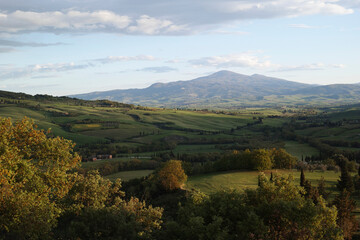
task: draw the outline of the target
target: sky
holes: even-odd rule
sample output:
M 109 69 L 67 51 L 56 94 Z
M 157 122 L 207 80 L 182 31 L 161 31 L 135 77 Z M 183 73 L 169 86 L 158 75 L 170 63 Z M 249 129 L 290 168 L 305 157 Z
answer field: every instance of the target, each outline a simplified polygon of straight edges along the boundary
M 258 74 L 304 83 L 315 84 L 360 83 L 360 0 L 104 0 L 0 0 L 0 90 L 38 94 L 48 94 L 58 96 L 117 89 L 144 88 L 158 82 L 169 82 L 181 80 L 189 80 L 223 70 L 228 70 L 247 75 Z

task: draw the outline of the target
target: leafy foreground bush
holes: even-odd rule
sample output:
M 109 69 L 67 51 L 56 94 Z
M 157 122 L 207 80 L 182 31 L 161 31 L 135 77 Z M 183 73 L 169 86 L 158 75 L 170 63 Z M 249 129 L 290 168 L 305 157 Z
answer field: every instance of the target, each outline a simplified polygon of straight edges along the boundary
M 260 178 L 260 186 L 255 190 L 247 190 L 242 193 L 234 191 L 225 191 L 216 193 L 209 196 L 198 194 L 194 194 L 185 206 L 181 207 L 176 220 L 167 223 L 164 230 L 158 237 L 158 239 L 225 239 L 229 240 L 234 239 L 271 239 L 275 240 L 286 239 L 326 239 L 330 240 L 343 239 L 342 230 L 338 227 L 336 222 L 337 216 L 337 211 L 335 207 L 327 207 L 325 202 L 321 197 L 316 205 L 311 199 L 306 199 L 303 195 L 303 188 L 295 186 L 291 177 L 281 177 L 275 176 L 273 181 L 268 180 L 263 174 Z
M 162 213 L 162 209 L 149 207 L 134 197 L 127 201 L 123 199 L 124 193 L 120 190 L 121 186 L 120 181 L 114 183 L 104 179 L 96 171 L 89 172 L 85 175 L 81 175 L 73 171 L 79 166 L 80 158 L 73 150 L 74 145 L 68 140 L 60 138 L 50 138 L 42 131 L 36 130 L 33 123 L 25 118 L 21 122 L 13 124 L 10 119 L 0 119 L 0 239 L 129 239 L 150 238 L 153 231 L 160 228 Z

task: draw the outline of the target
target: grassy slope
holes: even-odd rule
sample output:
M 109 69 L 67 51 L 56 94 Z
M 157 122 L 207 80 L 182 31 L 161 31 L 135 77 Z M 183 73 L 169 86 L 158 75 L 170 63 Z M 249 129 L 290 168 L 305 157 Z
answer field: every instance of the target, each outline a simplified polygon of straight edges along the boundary
M 273 127 L 280 127 L 285 123 L 290 121 L 288 113 L 282 115 L 282 109 L 250 108 L 234 111 L 236 115 L 225 114 L 202 111 L 184 111 L 180 110 L 151 108 L 143 109 L 80 106 L 56 102 L 40 103 L 29 100 L 25 101 L 31 108 L 13 104 L 0 104 L 0 117 L 11 117 L 15 120 L 19 120 L 25 116 L 32 118 L 39 127 L 43 129 L 51 128 L 53 134 L 74 140 L 78 144 L 105 142 L 113 141 L 115 145 L 139 146 L 148 144 L 168 137 L 175 138 L 179 136 L 185 139 L 199 140 L 206 139 L 210 140 L 242 138 L 249 139 L 257 139 L 264 135 L 262 128 L 266 126 Z M 330 128 L 322 127 L 307 128 L 303 130 L 296 131 L 297 134 L 322 139 L 353 141 L 360 141 L 360 123 Z M 344 119 L 360 120 L 360 110 L 353 108 L 343 110 L 336 108 L 325 115 L 332 121 L 338 121 Z M 303 155 L 316 155 L 317 151 L 307 145 L 294 142 L 285 142 L 285 149 L 299 158 Z M 173 151 L 177 153 L 188 153 L 221 151 L 212 144 L 205 144 L 199 145 L 180 145 Z M 264 118 L 262 124 L 246 127 L 247 123 L 255 123 L 259 117 Z M 205 131 L 216 132 L 216 134 L 202 134 L 197 131 Z M 281 118 L 265 118 L 269 115 L 283 116 Z M 236 131 L 230 132 L 231 128 Z M 107 124 L 113 122 L 117 124 Z
M 244 126 L 248 123 L 253 122 L 253 116 L 263 116 L 267 114 L 280 114 L 275 110 L 269 110 L 257 109 L 245 110 L 240 114 L 236 115 L 218 114 L 206 112 L 199 112 L 162 109 L 150 109 L 146 110 L 103 107 L 91 107 L 70 105 L 56 102 L 54 103 L 43 103 L 39 104 L 40 108 L 34 108 L 22 107 L 12 104 L 0 104 L 0 117 L 11 117 L 16 121 L 21 119 L 25 116 L 32 118 L 39 127 L 39 128 L 46 129 L 50 128 L 54 134 L 73 140 L 79 144 L 102 142 L 108 142 L 111 138 L 119 143 L 130 142 L 134 143 L 147 144 L 163 138 L 167 136 L 176 135 L 188 138 L 231 138 L 235 135 L 244 136 L 242 131 L 236 131 L 234 135 L 230 135 L 230 129 Z M 198 131 L 224 131 L 224 133 L 213 135 L 200 135 Z M 268 125 L 277 125 L 282 124 L 274 122 L 271 118 Z M 167 125 L 165 130 L 158 127 L 158 123 Z M 107 126 L 105 122 L 117 122 L 114 126 Z M 37 102 L 28 101 L 32 106 L 36 106 Z M 83 120 L 92 121 L 82 123 Z M 188 131 L 185 129 L 191 129 L 196 131 Z M 59 113 L 55 116 L 53 113 Z M 63 127 L 67 124 L 67 128 Z
M 225 189 L 235 189 L 242 190 L 248 188 L 256 188 L 258 179 L 259 172 L 255 171 L 233 171 L 229 172 L 223 172 L 200 175 L 190 176 L 186 184 L 186 188 L 190 189 L 194 188 L 206 193 L 209 193 Z M 323 176 L 329 189 L 333 190 L 341 173 L 336 173 L 332 171 L 321 172 L 319 171 L 312 172 L 305 172 L 306 179 L 310 180 L 315 186 L 318 180 Z M 291 170 L 272 170 L 273 173 L 284 174 L 293 174 L 295 182 L 299 183 L 300 176 L 300 172 Z M 266 171 L 265 174 L 270 177 L 270 171 Z
M 298 160 L 301 160 L 303 156 L 305 158 L 306 156 L 319 155 L 319 151 L 316 149 L 312 147 L 307 144 L 301 143 L 294 141 L 286 141 L 285 144 L 285 150 L 294 156 L 298 158 Z

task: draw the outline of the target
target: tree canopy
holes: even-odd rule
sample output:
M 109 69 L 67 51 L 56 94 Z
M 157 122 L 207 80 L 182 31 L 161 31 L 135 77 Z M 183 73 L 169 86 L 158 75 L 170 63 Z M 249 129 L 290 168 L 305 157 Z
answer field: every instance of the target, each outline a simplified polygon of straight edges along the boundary
M 124 200 L 124 192 L 120 191 L 121 185 L 120 180 L 114 183 L 101 177 L 97 171 L 91 171 L 82 176 L 75 171 L 80 163 L 80 158 L 73 150 L 74 145 L 71 141 L 58 137 L 49 137 L 43 130 L 37 130 L 33 122 L 26 118 L 23 120 L 14 124 L 10 119 L 0 119 L 0 239 L 97 239 L 102 236 L 114 239 L 136 239 L 150 234 L 161 226 L 162 209 L 149 206 L 135 198 Z M 115 221 L 111 224 L 98 221 L 106 216 Z M 126 227 L 127 231 L 120 231 Z
M 343 238 L 341 229 L 337 225 L 337 211 L 335 207 L 328 207 L 324 200 L 320 199 L 317 204 L 303 196 L 303 189 L 294 184 L 292 177 L 284 177 L 274 176 L 272 182 L 263 175 L 260 176 L 260 186 L 255 190 L 246 190 L 245 192 L 229 191 L 219 192 L 206 196 L 195 193 L 192 199 L 187 202 L 179 211 L 177 220 L 167 224 L 161 239 L 167 239 L 170 235 L 177 239 L 246 239 L 272 239 L 276 240 L 295 239 L 316 239 L 339 240 Z
M 187 176 L 183 170 L 181 161 L 177 160 L 171 160 L 167 162 L 166 162 L 164 166 L 161 168 L 157 174 L 157 177 L 160 183 L 165 190 L 172 190 L 179 189 L 187 179 Z

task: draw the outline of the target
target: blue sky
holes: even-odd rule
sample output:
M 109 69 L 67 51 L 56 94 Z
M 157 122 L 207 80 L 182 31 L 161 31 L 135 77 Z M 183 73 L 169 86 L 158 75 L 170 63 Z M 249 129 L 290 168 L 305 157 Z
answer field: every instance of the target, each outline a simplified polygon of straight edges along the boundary
M 250 75 L 255 73 L 299 82 L 317 84 L 350 83 L 360 82 L 360 0 L 191 0 L 174 1 L 166 0 L 31 0 L 0 1 L 0 90 L 40 94 L 65 95 L 115 89 L 143 88 L 157 82 L 168 82 L 180 80 L 188 80 L 224 69 Z

